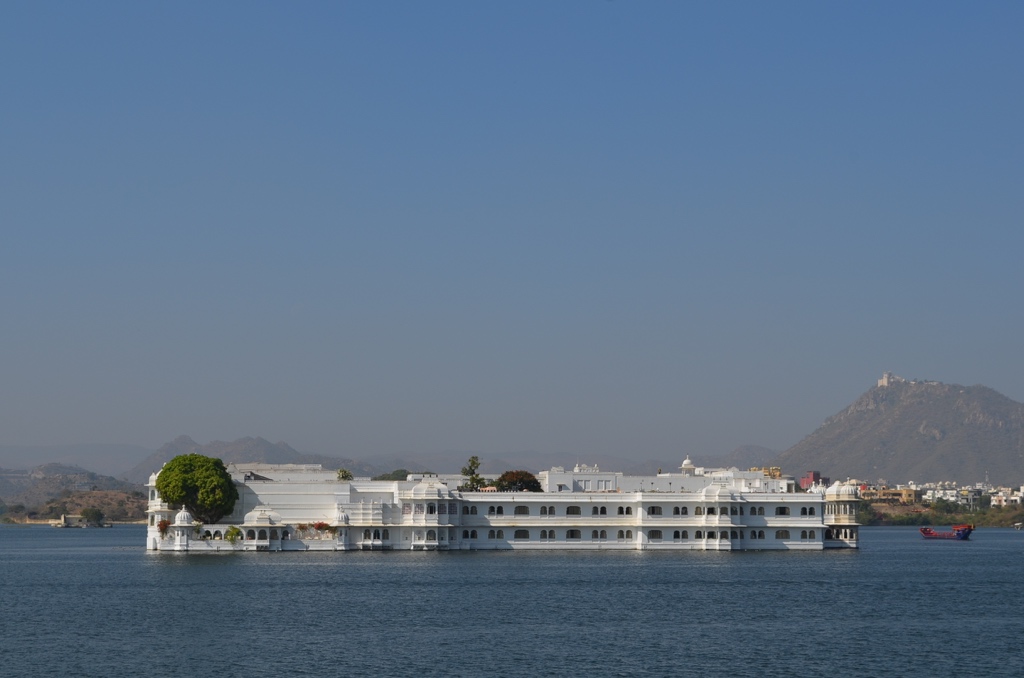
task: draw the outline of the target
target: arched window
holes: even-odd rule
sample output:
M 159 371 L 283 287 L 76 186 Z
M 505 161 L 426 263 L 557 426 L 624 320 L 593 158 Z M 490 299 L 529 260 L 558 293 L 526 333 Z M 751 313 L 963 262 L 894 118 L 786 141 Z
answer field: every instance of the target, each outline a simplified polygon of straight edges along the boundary
M 548 536 L 547 530 L 542 530 L 540 534 L 540 540 L 545 541 L 543 540 L 547 540 Z
M 677 505 L 676 507 L 673 507 L 673 515 L 676 516 L 680 515 L 680 509 Z
M 673 539 L 675 540 L 679 540 L 680 538 L 680 531 L 677 530 L 673 532 Z
M 488 539 L 494 539 L 495 537 L 495 532 L 493 529 L 488 531 Z
M 731 537 L 732 539 L 736 539 L 739 538 L 738 532 L 734 530 L 732 531 L 731 532 Z
M 463 530 L 462 537 L 464 539 L 469 539 L 469 531 L 467 530 Z
M 680 508 L 680 515 L 688 515 L 688 508 L 685 506 L 681 507 Z
M 787 530 L 777 530 L 775 534 L 775 539 L 790 539 L 790 532 Z
M 738 515 L 738 507 L 734 506 L 730 506 L 730 515 Z
M 757 538 L 760 539 L 765 539 L 765 534 L 763 530 L 760 530 L 759 529 Z
M 477 530 L 471 530 L 470 533 L 470 539 L 477 539 L 478 535 Z
M 256 539 L 254 530 L 251 529 L 247 531 L 246 535 L 246 539 L 251 540 Z
M 369 540 L 372 538 L 372 534 L 370 530 L 369 529 L 365 529 L 363 533 L 363 539 L 365 540 Z
M 275 528 L 270 531 L 270 539 L 275 540 L 279 539 L 278 532 Z
M 702 539 L 703 537 L 703 532 L 699 530 L 695 532 L 695 539 Z
M 383 531 L 382 529 L 382 539 L 386 541 L 390 539 L 389 531 L 388 529 L 384 529 Z
M 814 530 L 810 530 L 812 531 L 809 531 L 809 539 L 816 539 L 816 535 Z
M 631 540 L 633 538 L 632 531 L 630 530 L 626 530 L 626 534 L 625 537 L 627 540 Z
M 556 515 L 554 506 L 549 506 L 548 509 L 548 515 L 552 516 Z
M 708 539 L 715 539 L 716 537 L 716 532 L 712 531 L 707 531 L 705 537 Z
M 566 515 L 581 515 L 581 508 L 578 506 L 568 506 L 566 509 Z
M 600 515 L 607 515 L 607 507 L 603 506 L 601 506 L 599 511 Z
M 728 539 L 729 538 L 729 534 L 727 530 L 722 530 L 719 534 L 719 539 L 724 540 Z
M 503 506 L 498 506 L 497 509 L 497 515 L 504 515 Z
M 428 530 L 426 534 L 426 540 L 429 541 L 436 541 L 437 539 L 436 531 L 434 530 Z
M 808 512 L 807 507 L 801 507 L 801 516 L 807 516 L 808 514 Z
M 470 509 L 470 515 L 477 515 L 478 511 L 477 506 L 471 506 Z
M 599 534 L 599 539 L 603 540 L 607 539 L 607 534 L 606 530 L 601 530 Z
M 649 506 L 648 509 L 648 515 L 651 516 L 658 515 L 662 515 L 662 506 Z
M 619 506 L 617 511 L 618 515 L 624 515 L 625 511 L 624 512 L 624 507 L 620 506 Z
M 548 513 L 547 508 L 546 506 L 541 506 L 540 509 L 540 515 L 545 517 Z
M 807 532 L 808 531 L 805 530 L 801 531 L 801 539 L 807 539 Z
M 574 529 L 569 529 L 566 534 L 566 539 L 571 540 L 577 540 L 581 539 L 581 534 L 580 530 Z
M 688 531 L 684 530 L 683 530 L 680 537 L 683 541 L 689 538 L 688 535 Z
M 521 529 L 515 531 L 514 535 L 514 539 L 519 540 L 529 540 L 530 536 L 529 534 L 529 530 Z
M 715 507 L 708 507 L 706 510 L 706 514 L 709 515 L 715 515 L 716 511 Z
M 213 533 L 213 538 L 214 540 L 218 540 L 222 539 L 222 535 L 220 531 L 218 530 Z
M 702 506 L 699 506 L 695 507 L 694 515 L 704 515 L 704 510 Z
M 662 530 L 649 530 L 648 534 L 649 540 L 662 540 Z
M 594 540 L 598 540 L 599 538 L 599 531 L 597 530 L 593 530 L 592 533 L 591 539 Z
M 592 509 L 592 515 L 599 515 L 599 510 L 597 506 L 593 506 Z
M 625 514 L 627 515 L 631 515 L 633 514 L 632 509 L 629 505 L 625 509 Z
M 433 503 L 428 503 L 427 506 L 427 513 L 428 515 L 432 515 L 436 514 L 436 505 Z
M 514 515 L 530 515 L 530 507 L 527 505 L 517 505 L 514 510 Z
M 493 517 L 496 513 L 495 508 L 495 506 L 489 506 L 488 509 L 488 515 Z
M 624 532 L 623 530 L 619 530 L 617 533 L 617 539 L 621 540 L 624 539 Z
M 757 508 L 757 515 L 763 516 L 764 514 L 764 507 L 762 506 Z
M 790 508 L 786 506 L 779 506 L 775 508 L 775 515 L 777 516 L 790 515 Z
M 373 532 L 373 539 L 376 540 L 380 540 L 381 536 L 380 530 L 376 528 Z
M 504 535 L 503 530 L 499 529 L 498 531 L 497 529 L 497 538 L 500 539 L 504 539 Z
M 469 506 L 463 505 L 462 510 L 463 515 L 469 515 Z M 405 512 L 404 509 L 404 505 L 403 508 L 403 513 Z
M 812 516 L 816 515 L 815 511 L 815 507 L 811 506 L 813 507 L 809 507 L 808 511 L 808 515 L 810 515 Z

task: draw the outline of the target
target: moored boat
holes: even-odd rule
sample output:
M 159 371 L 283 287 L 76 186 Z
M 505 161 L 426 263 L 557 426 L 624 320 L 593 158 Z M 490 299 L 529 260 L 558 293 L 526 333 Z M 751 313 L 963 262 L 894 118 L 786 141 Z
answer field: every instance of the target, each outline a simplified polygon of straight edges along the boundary
M 952 526 L 950 531 L 937 531 L 929 527 L 920 527 L 920 532 L 925 539 L 941 539 L 968 540 L 974 529 L 974 524 L 960 524 Z

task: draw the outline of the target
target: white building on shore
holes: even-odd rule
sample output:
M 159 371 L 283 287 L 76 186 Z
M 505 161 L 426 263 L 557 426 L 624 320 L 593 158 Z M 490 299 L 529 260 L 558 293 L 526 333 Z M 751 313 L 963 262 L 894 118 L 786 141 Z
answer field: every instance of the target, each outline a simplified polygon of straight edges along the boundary
M 405 481 L 337 480 L 336 473 L 314 465 L 231 464 L 227 466 L 240 494 L 233 512 L 218 524 L 200 525 L 185 508 L 164 503 L 156 490 L 156 472 L 149 479 L 147 549 L 159 551 L 404 550 L 564 549 L 583 550 L 816 550 L 828 548 L 857 548 L 857 487 L 840 483 L 799 493 L 791 479 L 772 478 L 763 472 L 697 468 L 687 458 L 678 472 L 632 477 L 583 465 L 567 471 L 559 466 L 538 474 L 543 492 L 465 492 L 457 489 L 466 479 L 458 475 L 410 474 Z

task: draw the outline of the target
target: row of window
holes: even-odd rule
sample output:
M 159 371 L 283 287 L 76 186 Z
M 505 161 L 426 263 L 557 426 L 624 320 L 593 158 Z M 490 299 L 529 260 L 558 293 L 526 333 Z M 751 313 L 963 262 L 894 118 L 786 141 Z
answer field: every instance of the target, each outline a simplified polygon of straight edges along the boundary
M 402 515 L 408 515 L 414 514 L 419 515 L 449 514 L 458 515 L 458 508 L 455 502 L 446 503 L 442 502 L 440 503 L 418 503 L 414 504 L 408 503 L 403 503 L 402 508 Z
M 692 515 L 745 515 L 745 510 L 743 506 L 734 506 L 717 508 L 713 506 L 705 507 L 696 505 Z M 581 506 L 571 505 L 565 508 L 565 516 L 582 516 L 583 512 Z M 666 515 L 664 507 L 655 505 L 647 507 L 647 515 L 652 516 Z M 505 515 L 504 507 L 499 505 L 488 506 L 487 515 L 492 516 L 498 516 Z M 514 516 L 531 515 L 531 508 L 527 505 L 517 505 L 514 509 Z M 590 514 L 594 516 L 603 516 L 608 515 L 608 506 L 592 506 Z M 541 506 L 538 513 L 542 516 L 556 516 L 556 506 Z M 685 506 L 674 506 L 671 511 L 673 516 L 689 515 L 689 508 Z M 787 506 L 775 507 L 775 516 L 786 516 L 791 515 L 791 509 Z M 816 516 L 816 507 L 805 507 L 800 508 L 800 516 Z M 633 515 L 632 506 L 617 506 L 617 515 Z M 463 515 L 477 515 L 477 506 L 463 506 Z M 750 515 L 765 515 L 763 506 L 751 507 Z M 405 509 L 405 504 L 402 513 L 409 513 Z M 433 512 L 428 510 L 428 514 Z
M 698 540 L 713 539 L 745 539 L 745 534 L 743 530 L 706 531 L 696 530 L 693 538 Z M 570 529 L 565 531 L 565 541 L 581 541 L 584 535 L 580 529 Z M 558 538 L 557 530 L 541 530 L 538 538 L 542 541 L 554 540 Z M 519 529 L 513 533 L 513 539 L 522 541 L 531 539 L 531 530 Z M 590 540 L 599 541 L 608 539 L 607 530 L 592 530 Z M 632 530 L 617 530 L 616 540 L 630 540 L 634 537 Z M 653 541 L 659 541 L 665 538 L 662 530 L 648 530 L 647 537 Z M 672 540 L 686 540 L 690 538 L 688 530 L 674 530 Z M 816 530 L 802 530 L 800 536 L 802 540 L 816 540 Z M 504 530 L 488 530 L 487 539 L 504 539 Z M 749 539 L 766 539 L 765 530 L 750 530 Z M 787 540 L 791 538 L 789 530 L 775 530 L 775 539 Z M 478 535 L 477 530 L 463 530 L 463 539 L 477 539 Z
M 696 530 L 693 539 L 744 539 L 744 531 L 731 530 L 708 531 Z M 388 541 L 390 538 L 389 529 L 364 529 L 362 539 Z M 263 529 L 258 530 L 248 529 L 243 537 L 248 540 L 268 540 L 268 532 Z M 851 530 L 836 531 L 829 530 L 825 539 L 843 538 L 850 539 Z M 566 541 L 582 541 L 582 531 L 578 529 L 568 529 L 565 536 Z M 540 530 L 540 541 L 557 540 L 556 530 Z M 592 530 L 591 540 L 599 541 L 608 539 L 607 530 Z M 513 539 L 518 540 L 527 540 L 531 538 L 529 530 L 519 529 L 514 532 Z M 648 538 L 654 542 L 664 539 L 662 530 L 648 530 Z M 631 540 L 633 536 L 632 530 L 618 530 L 616 536 L 617 540 Z M 689 540 L 689 532 L 685 530 L 675 530 L 671 539 L 678 540 Z M 505 539 L 504 530 L 492 530 L 487 532 L 487 539 Z M 479 538 L 477 530 L 463 530 L 462 538 L 470 540 Z M 816 539 L 816 531 L 801 530 L 800 540 Z M 218 530 L 211 533 L 207 530 L 203 536 L 208 539 L 219 540 L 223 538 L 222 533 Z M 776 530 L 774 538 L 787 540 L 791 538 L 789 530 Z M 765 532 L 761 530 L 750 530 L 749 539 L 765 539 Z M 427 530 L 426 541 L 437 541 L 437 535 L 434 530 Z M 270 529 L 269 539 L 275 540 L 279 538 L 277 529 Z M 280 539 L 289 539 L 288 530 L 283 530 L 280 535 Z

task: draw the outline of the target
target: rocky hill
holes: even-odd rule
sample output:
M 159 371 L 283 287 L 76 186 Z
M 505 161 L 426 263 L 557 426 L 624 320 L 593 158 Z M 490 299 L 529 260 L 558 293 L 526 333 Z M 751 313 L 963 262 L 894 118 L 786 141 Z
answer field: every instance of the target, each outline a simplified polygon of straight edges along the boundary
M 97 474 L 78 467 L 58 464 L 45 464 L 29 470 L 14 470 L 0 469 L 0 499 L 9 505 L 22 504 L 32 507 L 40 505 L 52 499 L 75 492 L 106 490 L 129 493 L 143 490 L 136 484 Z
M 181 454 L 196 453 L 219 458 L 226 463 L 241 462 L 251 462 L 281 464 L 320 464 L 327 468 L 347 468 L 358 476 L 373 476 L 383 471 L 376 466 L 350 459 L 300 453 L 284 442 L 272 443 L 260 437 L 246 437 L 230 442 L 214 441 L 202 446 L 185 434 L 164 445 L 124 475 L 125 479 L 135 483 L 143 484 L 148 481 L 150 474 L 159 470 L 164 463 Z
M 850 477 L 872 481 L 884 479 L 891 483 L 912 481 L 922 482 L 946 480 L 968 483 L 983 481 L 987 474 L 992 482 L 1016 485 L 1024 481 L 1024 405 L 984 386 L 964 386 L 931 381 L 909 381 L 887 374 L 876 387 L 870 389 L 844 410 L 829 418 L 814 432 L 778 457 L 775 462 L 793 476 L 815 469 L 834 479 Z

